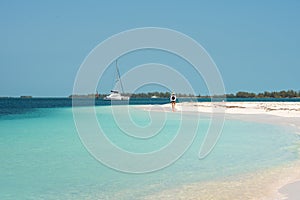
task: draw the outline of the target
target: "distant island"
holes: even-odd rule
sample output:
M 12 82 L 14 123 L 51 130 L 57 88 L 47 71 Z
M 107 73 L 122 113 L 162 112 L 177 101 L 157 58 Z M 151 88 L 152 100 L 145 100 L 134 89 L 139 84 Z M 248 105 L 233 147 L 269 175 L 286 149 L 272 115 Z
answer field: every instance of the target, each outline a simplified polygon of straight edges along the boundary
M 14 97 L 4 96 L 0 96 L 0 99 L 4 99 L 13 98 L 17 98 L 26 99 L 30 99 L 34 97 L 30 96 L 24 96 Z
M 188 94 L 176 93 L 177 97 L 202 98 L 213 98 L 211 97 L 218 98 L 259 98 L 300 98 L 300 91 L 290 90 L 284 91 L 286 90 L 281 90 L 283 91 L 274 91 L 272 92 L 266 91 L 262 93 L 256 93 L 250 92 L 240 91 L 234 94 L 216 95 L 211 96 L 207 95 L 198 95 Z M 154 98 L 152 97 L 159 98 L 169 98 L 171 94 L 170 92 L 150 92 L 146 93 L 137 93 L 129 94 L 131 93 L 127 93 L 123 94 L 132 98 Z M 94 94 L 80 95 L 76 94 L 70 95 L 69 98 L 97 98 L 101 99 L 108 95 L 109 94 L 99 94 L 98 93 Z
M 287 91 L 283 90 L 282 91 L 276 92 L 277 91 L 270 92 L 266 91 L 262 93 L 258 93 L 246 92 L 242 91 L 238 92 L 235 94 L 226 94 L 226 98 L 300 98 L 300 91 L 288 90 Z
M 25 99 L 29 99 L 33 97 L 31 96 L 20 96 L 20 98 Z
M 270 98 L 278 98 L 276 99 L 285 98 L 300 98 L 300 89 L 299 91 L 291 90 L 283 90 L 281 91 L 274 91 L 270 92 L 268 91 L 257 93 L 242 91 L 240 91 L 234 94 L 216 95 L 208 96 L 210 95 L 196 95 L 190 94 L 176 93 L 177 97 L 180 98 L 234 98 L 251 98 L 255 99 Z M 130 98 L 169 98 L 171 94 L 170 92 L 148 92 L 146 93 L 135 93 L 131 94 L 129 93 L 125 93 L 122 95 L 130 96 Z M 102 99 L 108 95 L 109 94 L 102 94 L 96 93 L 94 94 L 73 94 L 68 96 L 68 98 L 91 98 Z M 11 97 L 5 96 L 0 96 L 0 99 L 13 98 L 29 99 L 34 98 L 38 98 L 40 97 L 28 96 Z M 44 98 L 55 98 L 53 97 L 41 97 Z

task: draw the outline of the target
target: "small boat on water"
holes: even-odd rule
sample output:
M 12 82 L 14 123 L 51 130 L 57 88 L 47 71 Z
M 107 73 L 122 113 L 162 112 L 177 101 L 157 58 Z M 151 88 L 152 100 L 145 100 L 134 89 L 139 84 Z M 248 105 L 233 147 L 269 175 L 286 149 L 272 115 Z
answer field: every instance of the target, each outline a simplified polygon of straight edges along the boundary
M 105 97 L 104 96 L 104 100 L 128 100 L 131 98 L 128 96 L 123 96 L 118 92 L 120 91 L 115 90 L 111 90 L 111 94 Z
M 111 91 L 110 95 L 109 95 L 105 97 L 104 96 L 104 100 L 115 100 L 119 101 L 128 100 L 131 98 L 128 96 L 124 96 L 117 90 L 111 90 Z M 121 86 L 122 93 L 124 93 L 124 90 L 120 75 L 119 68 L 118 69 L 117 59 L 116 62 L 116 83 L 119 82 L 120 82 L 120 86 Z

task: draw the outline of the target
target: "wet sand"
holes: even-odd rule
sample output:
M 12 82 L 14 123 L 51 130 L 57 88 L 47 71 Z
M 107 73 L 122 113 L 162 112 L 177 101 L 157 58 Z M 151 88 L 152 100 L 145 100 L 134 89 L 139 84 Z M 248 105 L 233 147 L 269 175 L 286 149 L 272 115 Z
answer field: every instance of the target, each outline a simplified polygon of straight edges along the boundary
M 233 199 L 284 199 L 293 200 L 300 199 L 300 160 L 295 162 L 284 165 L 279 168 L 257 172 L 242 176 L 215 181 L 202 183 L 195 183 L 164 191 L 145 198 L 146 199 Z M 204 116 L 212 117 L 224 117 L 227 119 L 239 120 L 270 124 L 281 125 L 292 130 L 292 131 L 300 135 L 300 102 L 219 102 L 215 103 L 207 102 L 184 102 L 176 104 L 176 112 L 199 113 Z M 153 106 L 149 105 L 145 106 L 137 106 L 145 110 L 171 112 L 171 105 L 168 104 L 160 106 Z

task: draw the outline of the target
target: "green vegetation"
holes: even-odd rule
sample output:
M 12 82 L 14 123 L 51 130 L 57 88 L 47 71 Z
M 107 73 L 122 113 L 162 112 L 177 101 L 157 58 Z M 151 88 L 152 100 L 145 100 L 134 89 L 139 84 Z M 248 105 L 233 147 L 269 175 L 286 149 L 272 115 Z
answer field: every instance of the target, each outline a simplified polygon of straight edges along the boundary
M 166 93 L 160 92 L 150 92 L 146 93 L 127 94 L 125 94 L 132 97 L 130 98 L 150 98 L 154 96 L 158 98 L 169 98 L 171 94 L 170 92 L 164 92 Z
M 276 91 L 270 92 L 266 91 L 262 93 L 256 93 L 250 92 L 240 91 L 235 94 L 225 94 L 226 98 L 300 98 L 300 91 L 288 90 L 286 91 L 282 90 L 284 91 L 274 92 Z M 149 98 L 153 97 L 162 98 L 169 98 L 171 94 L 170 92 L 150 92 L 146 93 L 134 93 L 132 94 L 126 93 L 122 95 L 130 96 L 132 98 Z M 96 93 L 98 94 L 78 95 L 70 95 L 69 98 L 97 98 L 101 99 L 108 95 L 109 94 L 100 94 Z M 197 96 L 190 94 L 186 94 L 176 93 L 177 97 L 206 98 L 211 98 L 211 96 L 203 96 L 199 95 Z M 216 97 L 224 98 L 224 96 L 223 95 L 219 96 L 216 95 L 212 96 L 218 98 Z
M 128 94 L 124 94 L 130 96 L 132 97 L 130 98 L 149 98 L 153 97 L 162 98 L 169 98 L 171 94 L 170 92 L 149 92 L 147 93 L 140 93 Z M 176 93 L 177 97 L 197 97 L 191 94 L 186 94 Z
M 283 90 L 279 92 L 273 91 L 274 92 L 270 92 L 266 91 L 262 93 L 255 94 L 255 93 L 241 91 L 236 93 L 235 95 L 233 94 L 226 94 L 226 97 L 229 98 L 300 98 L 300 91 L 288 90 L 287 91 Z

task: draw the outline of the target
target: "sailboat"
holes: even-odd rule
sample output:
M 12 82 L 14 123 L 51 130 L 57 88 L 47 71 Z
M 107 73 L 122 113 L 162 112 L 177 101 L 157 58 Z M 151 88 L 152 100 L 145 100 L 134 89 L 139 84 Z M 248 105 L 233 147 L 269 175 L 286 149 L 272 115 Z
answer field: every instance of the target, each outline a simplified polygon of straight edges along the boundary
M 120 100 L 120 101 L 124 100 L 128 100 L 131 98 L 128 96 L 124 96 L 117 90 L 111 90 L 111 91 L 110 95 L 109 95 L 105 97 L 104 96 L 104 100 Z M 116 62 L 116 83 L 119 82 L 120 82 L 120 86 L 121 86 L 122 93 L 124 93 L 124 90 L 120 75 L 119 68 L 118 69 L 117 59 Z

